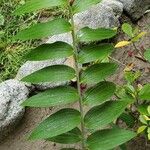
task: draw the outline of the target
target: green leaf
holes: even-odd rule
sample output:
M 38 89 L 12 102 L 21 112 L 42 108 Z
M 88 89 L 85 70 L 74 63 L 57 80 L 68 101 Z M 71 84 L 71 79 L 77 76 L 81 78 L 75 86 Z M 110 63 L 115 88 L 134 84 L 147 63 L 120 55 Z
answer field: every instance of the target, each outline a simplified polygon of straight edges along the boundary
M 133 37 L 134 37 L 133 30 L 132 26 L 130 24 L 126 23 L 125 22 L 122 26 L 122 28 L 123 32 L 127 34 L 128 36 Z
M 148 108 L 148 104 L 142 104 L 138 106 L 138 111 L 141 113 L 139 114 L 146 115 L 148 116 L 149 114 L 147 108 Z
M 75 2 L 73 4 L 73 12 L 76 13 L 81 12 L 86 10 L 93 5 L 95 5 L 101 2 L 103 0 L 75 0 Z
M 35 61 L 38 61 L 50 59 L 56 59 L 65 58 L 70 56 L 73 55 L 73 49 L 69 44 L 62 42 L 56 42 L 51 44 L 46 44 L 40 45 L 40 46 L 36 48 L 31 50 L 25 57 L 27 60 Z
M 74 129 L 68 132 L 61 135 L 59 135 L 55 137 L 54 137 L 46 140 L 58 143 L 67 144 L 71 144 L 76 143 L 80 141 L 81 141 L 82 138 L 80 137 L 82 137 L 81 132 L 79 128 L 74 128 Z
M 145 85 L 144 86 L 140 92 L 139 93 L 139 98 L 142 100 L 150 100 L 150 83 L 149 83 Z
M 60 135 L 69 131 L 73 129 L 79 125 L 81 119 L 80 114 L 80 112 L 74 109 L 67 108 L 65 109 L 59 110 L 59 111 L 53 114 L 42 122 L 32 133 L 29 138 L 29 139 L 33 140 L 40 139 L 45 139 L 54 137 Z
M 113 74 L 114 74 L 117 69 L 118 66 L 116 64 L 112 63 L 102 63 L 98 64 L 95 64 L 89 67 L 84 71 L 83 72 L 81 76 L 81 82 L 89 84 L 95 84 L 103 80 Z
M 150 49 L 147 49 L 144 54 L 144 58 L 150 62 Z
M 50 8 L 55 6 L 66 5 L 67 5 L 67 0 L 28 0 L 26 3 L 15 11 L 15 15 L 19 15 L 32 12 L 40 10 L 46 8 Z
M 74 78 L 75 76 L 75 70 L 72 68 L 68 66 L 64 65 L 52 65 L 54 66 L 50 66 L 35 72 L 23 78 L 22 81 L 27 82 L 33 83 L 36 84 L 42 82 L 61 82 L 68 81 Z
M 1 13 L 0 15 L 0 26 L 3 26 L 5 21 L 4 17 Z
M 98 131 L 94 133 L 88 137 L 87 142 L 89 150 L 109 150 L 114 148 L 130 140 L 136 136 L 136 134 L 134 132 L 127 130 L 116 128 L 114 129 L 107 129 L 100 131 Z
M 109 29 L 104 28 L 92 29 L 88 27 L 84 27 L 86 28 L 82 28 L 78 33 L 77 32 L 78 38 L 81 42 L 90 42 L 99 41 L 107 39 L 109 39 L 115 36 L 117 32 L 117 30 Z
M 63 87 L 58 87 L 52 88 L 46 91 L 41 93 L 34 96 L 33 96 L 22 103 L 22 106 L 39 107 L 49 107 L 53 106 L 62 105 L 75 102 L 76 101 L 78 101 L 79 97 L 77 90 L 71 87 L 67 86 L 61 86 Z
M 84 95 L 84 103 L 90 106 L 98 105 L 103 103 L 108 100 L 112 97 L 116 90 L 116 85 L 114 83 L 110 82 L 103 81 L 99 83 L 95 86 L 87 90 Z
M 125 122 L 128 127 L 132 128 L 135 124 L 135 118 L 131 115 L 126 113 L 122 113 L 119 118 L 120 119 Z
M 144 126 L 144 125 L 140 127 L 139 127 L 137 131 L 138 134 L 144 131 L 147 127 L 148 126 Z
M 109 101 L 99 106 L 94 107 L 90 110 L 89 110 L 85 116 L 85 119 L 84 117 L 86 127 L 90 129 L 97 129 L 105 127 L 107 125 L 112 122 L 116 119 L 123 113 L 125 108 L 126 108 L 130 101 L 126 99 L 122 99 L 121 101 Z
M 102 60 L 109 56 L 112 52 L 113 52 L 114 48 L 112 44 L 103 44 L 99 45 L 93 45 L 87 46 L 82 48 L 79 54 L 79 63 L 83 63 L 81 64 L 87 63 L 98 60 Z
M 71 30 L 71 26 L 69 22 L 68 22 L 64 19 L 57 19 L 44 23 L 40 23 L 33 26 L 27 29 L 21 31 L 15 36 L 14 37 L 15 40 L 22 40 L 22 41 L 34 39 L 39 39 L 54 35 L 63 33 L 68 32 Z

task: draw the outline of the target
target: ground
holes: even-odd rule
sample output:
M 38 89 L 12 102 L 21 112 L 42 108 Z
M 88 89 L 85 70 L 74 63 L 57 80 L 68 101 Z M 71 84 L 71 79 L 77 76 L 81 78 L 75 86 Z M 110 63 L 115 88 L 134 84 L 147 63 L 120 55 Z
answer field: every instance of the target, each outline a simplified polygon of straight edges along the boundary
M 27 140 L 27 136 L 34 128 L 43 119 L 54 111 L 53 109 L 31 109 L 27 108 L 26 111 L 24 118 L 22 120 L 19 125 L 5 140 L 1 142 L 0 146 L 0 150 L 58 150 L 62 147 L 53 143 L 44 141 L 29 141 Z M 136 70 L 137 68 L 141 70 L 144 76 L 140 79 L 141 83 L 145 83 L 150 82 L 150 65 L 147 63 L 139 59 L 135 59 L 131 57 L 128 57 L 127 51 L 132 50 L 133 50 L 133 46 L 130 46 L 116 51 L 113 56 L 120 61 L 125 64 L 130 63 L 134 63 L 135 65 Z M 139 138 L 138 136 L 138 138 L 128 144 L 128 150 L 148 150 L 150 149 L 150 145 L 145 142 L 144 138 Z M 150 23 L 150 14 L 148 14 L 140 20 L 139 19 L 138 26 L 139 24 L 141 30 L 147 30 L 146 26 Z M 141 42 L 137 44 L 137 47 L 141 48 L 143 46 L 146 48 L 150 48 L 150 34 L 147 34 L 141 41 Z M 119 83 L 122 83 L 123 79 L 122 71 L 124 67 L 125 66 L 120 65 L 120 70 L 118 74 L 112 79 Z M 123 35 L 120 35 L 119 38 L 120 39 L 124 38 Z M 147 31 L 150 32 L 150 30 Z

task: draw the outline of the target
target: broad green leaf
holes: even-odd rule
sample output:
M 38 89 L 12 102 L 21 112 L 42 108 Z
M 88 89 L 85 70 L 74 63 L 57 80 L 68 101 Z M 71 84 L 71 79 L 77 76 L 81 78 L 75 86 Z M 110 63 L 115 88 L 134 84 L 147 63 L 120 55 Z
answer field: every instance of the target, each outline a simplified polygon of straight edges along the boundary
M 132 128 L 135 124 L 135 118 L 131 115 L 126 113 L 122 113 L 119 118 L 120 119 L 125 122 L 127 126 Z
M 139 93 L 139 98 L 142 100 L 150 100 L 150 83 L 149 83 L 145 85 L 144 86 L 140 92 Z
M 122 99 L 121 101 L 109 101 L 99 106 L 94 107 L 90 110 L 89 110 L 85 116 L 85 124 L 87 128 L 92 129 L 97 129 L 102 128 L 106 126 L 110 123 L 112 122 L 120 116 L 124 111 L 124 110 L 131 101 L 130 101 L 126 99 Z
M 31 50 L 25 57 L 27 60 L 36 61 L 38 61 L 50 59 L 56 59 L 68 57 L 72 55 L 73 55 L 73 49 L 69 44 L 62 42 L 57 42 L 50 44 L 46 44 L 40 45 L 40 46 L 36 48 Z
M 79 62 L 83 64 L 86 63 L 87 63 L 98 60 L 102 60 L 109 56 L 112 52 L 113 52 L 114 48 L 112 44 L 103 44 L 99 45 L 93 45 L 87 46 L 82 48 L 79 54 Z
M 132 131 L 116 128 L 114 129 L 107 129 L 99 131 L 98 131 L 94 133 L 88 137 L 87 142 L 89 150 L 109 150 L 114 148 L 125 143 L 130 140 L 136 136 L 136 133 L 132 132 Z
M 67 5 L 67 0 L 27 0 L 29 1 L 25 1 L 27 2 L 15 11 L 15 15 L 19 15 L 32 12 L 40 10 L 46 8 L 50 8 L 56 6 Z
M 86 28 L 82 28 L 78 33 L 77 32 L 78 38 L 81 42 L 90 42 L 99 41 L 111 38 L 115 36 L 117 32 L 117 30 L 115 29 L 108 29 L 104 28 L 92 29 L 88 27 L 84 27 Z
M 86 10 L 93 5 L 95 5 L 101 2 L 103 0 L 75 0 L 75 2 L 73 4 L 73 12 L 76 13 L 81 12 Z
M 67 108 L 65 109 L 59 110 L 59 111 L 53 114 L 49 117 L 46 119 L 41 123 L 39 125 L 32 133 L 29 138 L 29 139 L 33 140 L 40 139 L 45 139 L 55 137 L 62 134 L 67 132 L 73 129 L 79 125 L 81 119 L 80 112 L 74 109 Z
M 63 87 L 58 87 L 52 88 L 46 91 L 41 93 L 34 96 L 33 96 L 22 103 L 22 106 L 39 107 L 49 107 L 53 106 L 62 105 L 75 102 L 76 101 L 78 101 L 79 97 L 77 90 L 71 87 L 67 86 L 61 86 Z
M 45 82 L 59 82 L 68 81 L 74 78 L 75 76 L 75 70 L 72 68 L 68 66 L 64 65 L 52 65 L 54 66 L 50 66 L 35 72 L 23 78 L 22 81 L 28 82 L 36 84 L 36 83 Z
M 124 33 L 125 33 L 132 38 L 133 36 L 134 38 L 133 30 L 132 26 L 130 24 L 126 23 L 125 22 L 122 26 L 122 29 Z
M 147 49 L 144 54 L 144 58 L 150 62 L 150 49 Z
M 84 95 L 84 103 L 90 106 L 98 105 L 103 103 L 108 100 L 112 97 L 116 90 L 116 85 L 114 83 L 110 82 L 103 81 L 99 83 L 95 86 L 87 90 Z
M 81 132 L 79 128 L 74 128 L 74 129 L 68 132 L 57 136 L 46 140 L 51 141 L 58 143 L 67 144 L 71 144 L 76 143 L 80 141 L 81 141 L 82 137 Z
M 145 119 L 144 115 L 140 115 L 139 118 L 140 122 L 144 124 L 147 124 L 146 117 Z
M 109 76 L 113 74 L 114 74 L 117 69 L 117 65 L 113 63 L 102 63 L 98 64 L 95 64 L 89 67 L 84 71 L 83 72 L 81 76 L 81 82 L 89 84 L 95 84 L 103 80 Z
M 138 134 L 144 131 L 147 127 L 148 126 L 142 126 L 138 128 L 137 133 Z
M 148 108 L 148 104 L 142 104 L 137 107 L 137 108 L 140 113 L 140 114 L 145 115 L 149 115 L 147 108 Z
M 68 22 L 64 19 L 57 19 L 44 23 L 39 23 L 31 27 L 21 31 L 16 35 L 14 37 L 15 40 L 22 40 L 22 41 L 34 39 L 39 39 L 54 35 L 63 33 L 68 32 L 71 30 L 71 26 L 69 22 Z

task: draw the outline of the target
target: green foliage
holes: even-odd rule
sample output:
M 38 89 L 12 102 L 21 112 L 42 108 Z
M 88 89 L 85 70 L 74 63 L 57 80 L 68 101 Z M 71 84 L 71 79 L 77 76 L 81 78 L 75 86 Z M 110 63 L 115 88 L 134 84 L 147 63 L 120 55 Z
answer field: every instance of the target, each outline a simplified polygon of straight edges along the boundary
M 40 45 L 40 46 L 36 48 L 31 50 L 26 56 L 25 58 L 28 60 L 35 61 L 39 61 L 43 60 L 54 59 L 65 58 L 70 56 L 73 55 L 73 51 L 72 47 L 68 44 L 63 42 L 57 42 L 50 44 L 46 44 Z M 39 54 L 40 52 L 40 56 Z
M 59 135 L 53 138 L 51 138 L 46 140 L 52 141 L 58 143 L 67 144 L 71 144 L 76 143 L 81 141 L 82 137 L 82 136 L 81 132 L 79 128 L 74 128 L 74 129 L 68 132 L 61 135 Z
M 34 39 L 38 39 L 54 35 L 63 33 L 71 31 L 71 27 L 69 22 L 65 21 L 65 19 L 57 19 L 44 23 L 40 23 L 33 26 L 18 33 L 14 38 L 14 39 L 18 39 L 23 41 L 28 40 Z M 57 27 L 59 28 L 56 28 Z
M 134 132 L 114 127 L 116 128 L 101 130 L 116 121 L 119 117 L 132 102 L 133 104 L 133 97 L 129 99 L 126 97 L 121 99 L 117 97 L 114 101 L 112 98 L 116 91 L 116 86 L 114 83 L 106 81 L 106 79 L 115 73 L 118 67 L 117 64 L 110 62 L 105 63 L 101 61 L 106 58 L 108 59 L 113 50 L 114 46 L 111 44 L 106 43 L 104 44 L 94 45 L 94 41 L 100 41 L 109 39 L 115 36 L 117 33 L 117 29 L 107 29 L 103 28 L 93 29 L 87 27 L 83 28 L 77 33 L 75 29 L 73 16 L 75 13 L 83 11 L 87 9 L 92 5 L 99 3 L 101 0 L 86 0 L 81 1 L 77 0 L 73 0 L 69 1 L 65 0 L 53 0 L 45 1 L 33 0 L 28 2 L 16 11 L 16 15 L 21 15 L 24 13 L 41 10 L 41 9 L 56 6 L 66 7 L 69 12 L 69 20 L 61 19 L 55 19 L 45 23 L 41 23 L 33 26 L 18 33 L 13 39 L 26 40 L 39 39 L 58 34 L 69 32 L 71 31 L 73 43 L 73 46 L 60 41 L 50 44 L 45 44 L 31 50 L 26 57 L 27 59 L 36 61 L 41 60 L 64 58 L 71 56 L 73 56 L 75 64 L 75 69 L 65 65 L 55 65 L 44 68 L 29 75 L 21 80 L 24 81 L 33 83 L 50 82 L 56 82 L 69 81 L 73 79 L 76 81 L 77 90 L 69 86 L 56 87 L 41 93 L 30 98 L 22 104 L 23 106 L 42 107 L 60 106 L 78 101 L 79 105 L 79 111 L 71 108 L 65 108 L 58 111 L 51 115 L 40 124 L 31 134 L 29 138 L 33 140 L 40 139 L 44 139 L 64 144 L 75 143 L 80 141 L 82 144 L 82 150 L 88 149 L 91 150 L 106 150 L 114 148 L 130 140 L 136 136 Z M 78 44 L 83 42 L 90 43 L 90 45 L 83 47 Z M 84 105 L 90 105 L 88 112 L 85 114 Z M 87 85 L 87 89 L 83 92 L 82 85 Z M 61 150 L 76 150 L 73 148 L 67 148 Z M 90 131 L 96 132 L 91 134 Z M 100 129 L 100 132 L 95 130 Z M 78 127 L 80 123 L 80 130 Z
M 87 141 L 89 149 L 94 150 L 109 150 L 118 146 L 119 145 L 120 145 L 126 142 L 132 138 L 136 136 L 136 134 L 130 131 L 122 129 L 118 129 L 117 128 L 113 129 L 107 129 L 99 131 L 96 132 L 89 136 L 88 140 Z
M 107 58 L 108 58 L 109 55 L 113 52 L 114 48 L 112 44 L 103 44 L 97 45 L 91 44 L 91 45 L 83 47 L 79 53 L 79 61 L 81 64 L 97 61 L 101 61 Z
M 42 122 L 39 126 L 35 129 L 34 130 L 30 136 L 29 139 L 35 140 L 36 139 L 45 139 L 54 137 L 60 135 L 69 131 L 73 129 L 77 126 L 78 126 L 81 120 L 80 114 L 78 110 L 67 108 L 65 109 L 59 110 L 59 111 L 53 114 Z
M 122 114 L 129 103 L 130 102 L 131 104 L 131 101 L 126 101 L 128 100 L 124 99 L 120 101 L 109 101 L 99 106 L 94 107 L 90 110 L 89 110 L 85 116 L 85 124 L 87 128 L 92 129 L 97 129 L 102 128 L 106 126 L 110 123 L 112 122 Z
M 144 54 L 145 59 L 150 62 L 150 49 L 147 49 Z
M 33 96 L 24 102 L 23 101 L 22 106 L 41 107 L 47 107 L 61 105 L 76 102 L 74 101 L 78 101 L 79 97 L 79 96 L 76 89 L 73 88 L 68 86 L 63 86 L 65 87 L 59 87 L 53 88 L 41 93 L 34 96 Z
M 30 82 L 36 84 L 36 83 L 45 82 L 57 82 L 68 81 L 74 78 L 75 77 L 75 73 L 74 69 L 68 66 L 64 65 L 53 65 L 55 66 L 50 66 L 35 72 L 23 78 L 22 81 Z
M 143 100 L 150 100 L 150 84 L 149 83 L 145 85 L 144 86 L 139 93 L 139 98 Z
M 15 77 L 17 72 L 20 67 L 24 62 L 23 57 L 29 50 L 31 48 L 35 47 L 35 45 L 37 45 L 36 41 L 30 42 L 32 41 L 24 42 L 17 42 L 17 43 L 12 41 L 12 35 L 15 35 L 17 31 L 25 28 L 36 23 L 38 19 L 37 19 L 39 16 L 39 14 L 29 14 L 22 17 L 18 17 L 12 14 L 17 7 L 22 5 L 21 1 L 17 0 L 3 0 L 1 1 L 0 2 L 0 61 L 0 82 Z
M 79 31 L 77 35 L 78 35 L 79 40 L 82 42 L 90 42 L 103 40 L 111 38 L 115 36 L 117 32 L 117 31 L 115 28 L 114 30 L 112 29 L 98 28 L 100 29 L 93 29 L 86 27 L 83 28 Z

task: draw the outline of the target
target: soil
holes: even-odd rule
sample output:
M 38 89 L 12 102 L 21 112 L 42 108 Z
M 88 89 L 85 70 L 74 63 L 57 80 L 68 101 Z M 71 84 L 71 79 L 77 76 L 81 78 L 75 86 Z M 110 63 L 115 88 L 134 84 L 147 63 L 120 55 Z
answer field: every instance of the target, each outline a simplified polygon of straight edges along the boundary
M 27 138 L 28 135 L 42 120 L 55 111 L 54 109 L 32 109 L 27 108 L 24 116 L 22 120 L 18 126 L 5 140 L 1 142 L 0 146 L 0 150 L 58 150 L 63 147 L 65 147 L 65 144 L 64 146 L 57 144 L 45 141 L 28 141 Z M 134 50 L 134 46 L 128 46 L 128 47 L 117 50 L 113 55 L 113 56 L 124 64 L 126 65 L 130 63 L 134 63 L 134 67 L 135 69 L 139 69 L 142 71 L 143 75 L 139 82 L 141 83 L 145 83 L 150 82 L 150 65 L 142 60 L 137 58 L 131 57 L 128 56 L 128 51 L 130 51 Z M 146 144 L 145 139 L 140 137 L 139 137 L 129 143 L 128 146 L 128 150 L 150 150 L 150 145 Z M 146 48 L 150 48 L 150 34 L 147 34 L 137 45 L 136 43 L 137 47 L 141 50 L 141 53 L 143 53 L 143 47 Z M 150 32 L 150 30 L 145 27 L 149 24 L 150 26 L 150 14 L 146 14 L 140 21 L 139 19 L 138 26 L 139 24 L 141 30 L 147 31 Z M 113 77 L 113 80 L 120 84 L 123 82 L 123 76 L 122 72 L 125 66 L 121 65 L 120 64 L 120 68 L 118 74 Z M 119 35 L 119 40 L 124 38 L 123 34 Z

